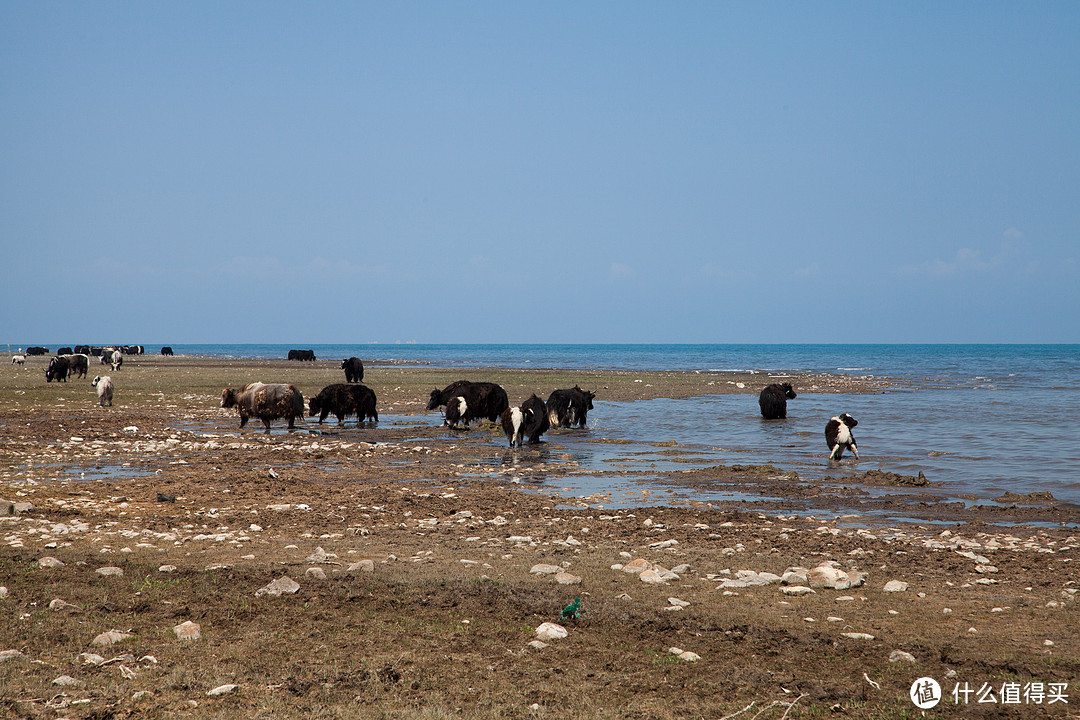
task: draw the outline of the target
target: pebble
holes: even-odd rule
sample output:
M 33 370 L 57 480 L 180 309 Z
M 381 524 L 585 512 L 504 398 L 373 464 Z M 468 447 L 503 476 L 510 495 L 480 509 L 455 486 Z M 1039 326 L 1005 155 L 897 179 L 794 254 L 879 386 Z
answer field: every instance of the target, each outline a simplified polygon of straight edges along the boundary
M 24 655 L 21 651 L 16 649 L 0 651 L 0 662 L 2 662 L 13 659 L 24 657 Z
M 909 586 L 907 582 L 896 580 L 892 580 L 885 584 L 885 585 L 882 589 L 883 592 L 903 592 L 907 590 Z
M 176 572 L 177 568 L 175 565 L 166 564 L 159 567 L 157 571 L 164 573 L 171 573 Z
M 39 559 L 38 563 L 41 568 L 56 568 L 65 566 L 63 562 L 54 557 L 47 556 Z
M 207 695 L 211 697 L 217 697 L 233 693 L 240 687 L 235 684 L 226 684 L 217 687 L 207 692 Z
M 541 650 L 548 647 L 548 644 L 538 639 L 533 640 L 526 644 L 534 649 Z
M 145 690 L 141 690 L 134 693 L 130 699 L 134 702 L 138 702 L 147 699 L 153 698 L 153 692 Z
M 305 572 L 305 576 L 317 580 L 326 580 L 326 574 L 324 570 L 320 567 L 310 567 Z
M 816 593 L 816 591 L 809 587 L 796 585 L 782 587 L 780 588 L 781 592 L 786 595 L 797 596 L 801 596 L 809 594 Z
M 347 572 L 374 572 L 374 561 L 370 559 L 365 559 L 358 562 L 352 563 L 347 567 Z
M 133 637 L 131 633 L 125 633 L 115 630 L 111 630 L 100 634 L 92 640 L 92 644 L 102 646 L 111 645 Z
M 874 640 L 875 636 L 866 633 L 856 632 L 848 632 L 846 633 L 842 633 L 842 636 L 850 639 L 857 640 Z
M 286 575 L 277 579 L 255 592 L 255 597 L 261 597 L 265 595 L 278 596 L 285 594 L 294 594 L 300 590 L 300 585 Z
M 201 638 L 201 628 L 200 624 L 190 621 L 186 621 L 174 627 L 173 631 L 177 638 L 183 640 L 196 640 Z
M 894 663 L 903 661 L 908 662 L 915 663 L 916 659 L 912 654 L 901 650 L 895 650 L 890 653 L 889 660 L 890 663 Z
M 62 611 L 72 613 L 81 612 L 82 608 L 76 605 L 67 602 L 59 598 L 54 598 L 49 604 L 49 609 L 58 612 Z
M 536 632 L 538 639 L 544 641 L 560 639 L 567 637 L 568 631 L 563 627 L 557 624 L 549 622 L 545 622 L 536 628 Z
M 654 566 L 650 561 L 640 558 L 638 558 L 626 564 L 621 568 L 623 572 L 630 574 L 640 574 L 646 571 L 653 570 Z
M 530 570 L 530 574 L 555 574 L 561 572 L 561 567 L 549 564 L 540 563 L 533 566 Z
M 52 681 L 52 684 L 60 686 L 73 686 L 81 684 L 81 681 L 77 680 L 77 679 L 67 675 L 61 675 Z
M 581 577 L 565 572 L 561 571 L 556 573 L 554 577 L 557 583 L 563 585 L 568 585 L 579 584 L 583 581 Z
M 695 662 L 701 659 L 700 655 L 697 654 L 690 651 L 686 651 L 676 647 L 670 647 L 668 652 L 677 656 L 681 660 L 685 662 Z
M 317 547 L 315 551 L 305 559 L 305 563 L 315 563 L 317 564 L 326 563 L 328 559 L 328 555 L 322 547 Z
M 124 572 L 122 568 L 111 566 L 99 568 L 95 571 L 98 575 L 106 576 L 123 576 Z

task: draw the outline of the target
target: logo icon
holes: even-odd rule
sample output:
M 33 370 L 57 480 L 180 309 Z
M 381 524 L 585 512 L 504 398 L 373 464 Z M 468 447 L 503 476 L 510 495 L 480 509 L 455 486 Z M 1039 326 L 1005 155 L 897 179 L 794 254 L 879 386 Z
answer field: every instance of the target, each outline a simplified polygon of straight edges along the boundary
M 940 685 L 937 681 L 929 677 L 921 677 L 912 684 L 909 693 L 910 698 L 915 706 L 924 710 L 932 708 L 938 704 L 942 698 Z

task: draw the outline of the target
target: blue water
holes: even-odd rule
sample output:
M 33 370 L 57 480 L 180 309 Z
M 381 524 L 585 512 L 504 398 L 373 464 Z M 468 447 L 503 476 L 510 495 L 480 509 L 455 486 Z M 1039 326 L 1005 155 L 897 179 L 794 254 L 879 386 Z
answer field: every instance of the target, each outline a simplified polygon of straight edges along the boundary
M 912 476 L 921 472 L 953 496 L 992 499 L 1007 491 L 1021 494 L 1048 490 L 1059 500 L 1080 504 L 1080 430 L 1076 410 L 1080 402 L 1080 345 L 361 345 L 173 345 L 175 353 L 220 357 L 285 358 L 290 347 L 312 349 L 321 360 L 359 356 L 369 368 L 365 381 L 377 390 L 379 364 L 417 363 L 460 369 L 487 367 L 710 371 L 742 370 L 761 373 L 760 385 L 767 385 L 769 373 L 820 372 L 901 379 L 904 386 L 882 393 L 848 395 L 802 392 L 790 402 L 788 421 L 767 423 L 760 418 L 755 395 L 720 395 L 686 399 L 610 402 L 599 396 L 586 433 L 552 433 L 547 437 L 553 449 L 567 448 L 585 468 L 610 469 L 614 466 L 662 467 L 663 461 L 653 445 L 672 441 L 701 456 L 701 464 L 772 464 L 806 477 L 842 480 L 846 475 L 875 468 Z M 846 411 L 860 420 L 855 432 L 863 460 L 856 466 L 847 461 L 838 468 L 828 467 L 823 431 L 827 418 Z M 632 445 L 602 446 L 594 441 L 602 437 L 630 441 Z

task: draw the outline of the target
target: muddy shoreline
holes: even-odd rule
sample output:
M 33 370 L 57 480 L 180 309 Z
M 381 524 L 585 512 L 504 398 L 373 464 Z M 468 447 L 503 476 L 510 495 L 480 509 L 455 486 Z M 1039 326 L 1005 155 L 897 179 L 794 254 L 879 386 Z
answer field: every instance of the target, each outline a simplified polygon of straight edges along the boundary
M 906 693 L 917 677 L 936 677 L 948 693 L 956 684 L 1065 683 L 1070 703 L 1021 705 L 1022 716 L 1068 716 L 1080 701 L 1080 631 L 1075 564 L 1080 558 L 1080 532 L 1055 525 L 1072 511 L 1043 496 L 1004 497 L 1002 511 L 936 503 L 933 489 L 882 474 L 843 488 L 797 479 L 764 465 L 665 469 L 662 483 L 690 496 L 673 503 L 665 485 L 579 495 L 560 491 L 578 479 L 574 456 L 561 452 L 558 432 L 540 447 L 507 452 L 494 426 L 450 434 L 422 410 L 429 391 L 469 372 L 424 368 L 371 368 L 365 382 L 379 393 L 381 423 L 264 434 L 257 425 L 239 433 L 236 415 L 217 406 L 222 388 L 254 380 L 294 382 L 307 393 L 337 379 L 337 368 L 272 361 L 137 358 L 118 372 L 115 407 L 97 408 L 88 380 L 45 385 L 37 368 L 0 372 L 0 495 L 19 511 L 0 517 L 0 607 L 9 619 L 0 630 L 0 674 L 0 708 L 14 718 L 322 717 L 679 718 L 726 716 L 751 706 L 771 717 L 899 717 L 915 710 Z M 579 384 L 614 401 L 727 393 L 757 394 L 763 375 L 494 369 L 480 378 L 501 382 L 514 400 L 548 388 Z M 810 588 L 791 595 L 777 580 L 754 586 L 743 581 L 824 563 L 863 579 L 851 589 Z M 820 392 L 882 392 L 889 381 L 814 375 L 795 380 Z M 725 486 L 760 493 L 761 503 L 696 501 L 692 492 Z M 1017 712 L 998 703 L 929 710 L 928 717 Z M 569 635 L 542 648 L 530 644 L 541 622 L 562 623 Z M 654 584 L 621 569 L 640 560 L 673 575 Z M 297 581 L 296 594 L 277 597 L 256 594 L 283 575 Z M 895 503 L 908 521 L 877 520 L 864 509 Z M 202 628 L 199 640 L 181 640 L 173 630 L 188 621 Z M 110 629 L 127 636 L 112 646 L 93 643 Z M 579 619 L 560 615 L 573 598 L 581 597 Z M 910 519 L 912 491 L 926 514 Z M 598 445 L 619 447 L 618 438 L 588 437 Z M 616 484 L 627 472 L 614 468 L 602 480 Z M 538 564 L 558 568 L 560 577 L 533 571 Z M 686 662 L 670 648 L 689 651 L 699 659 Z M 655 450 L 678 459 L 678 444 Z M 885 591 L 890 581 L 906 583 L 904 592 Z M 866 498 L 867 489 L 883 487 L 886 496 Z M 207 691 L 235 685 L 221 697 Z

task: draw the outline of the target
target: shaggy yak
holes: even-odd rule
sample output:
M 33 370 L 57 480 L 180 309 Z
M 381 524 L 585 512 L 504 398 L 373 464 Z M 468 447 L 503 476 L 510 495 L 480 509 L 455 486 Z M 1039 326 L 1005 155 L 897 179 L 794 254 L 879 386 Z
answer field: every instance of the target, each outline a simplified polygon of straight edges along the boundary
M 340 383 L 327 386 L 316 396 L 309 400 L 309 417 L 319 416 L 320 425 L 330 413 L 338 418 L 339 425 L 343 423 L 346 416 L 356 414 L 358 424 L 369 418 L 374 422 L 378 421 L 375 393 L 366 386 L 358 384 L 344 384 Z
M 444 405 L 448 405 L 448 400 L 455 397 L 463 397 L 468 409 L 462 412 L 463 421 L 466 425 L 470 419 L 485 418 L 493 422 L 498 420 L 502 412 L 509 407 L 508 396 L 502 387 L 493 383 L 458 380 L 441 390 L 436 389 L 431 392 L 427 409 L 434 410 Z
M 295 418 L 303 418 L 304 414 L 303 396 L 295 386 L 286 384 L 267 384 L 256 382 L 237 389 L 225 389 L 222 394 L 221 408 L 238 407 L 242 429 L 251 416 L 262 420 L 268 433 L 273 419 L 287 419 L 289 429 L 293 429 Z
M 97 376 L 93 379 L 92 384 L 96 389 L 99 401 L 101 407 L 112 406 L 114 390 L 114 387 L 110 376 Z
M 851 431 L 858 423 L 850 414 L 844 413 L 829 420 L 825 429 L 825 435 L 827 444 L 830 449 L 830 461 L 839 461 L 845 449 L 850 449 L 854 455 L 856 460 L 860 460 L 856 443 Z
M 355 357 L 351 357 L 342 361 L 341 366 L 345 373 L 347 383 L 358 383 L 362 382 L 364 374 L 364 367 L 361 359 Z
M 551 427 L 557 428 L 577 426 L 581 428 L 585 427 L 588 411 L 593 409 L 592 401 L 595 397 L 595 393 L 583 390 L 576 385 L 571 389 L 557 389 L 550 394 L 546 404 L 548 419 Z
M 797 396 L 790 383 L 774 383 L 764 387 L 759 396 L 759 405 L 762 416 L 766 419 L 781 419 L 786 418 L 786 403 L 788 399 L 795 399 Z
M 541 435 L 550 427 L 547 408 L 540 398 L 534 394 L 517 408 L 507 408 L 501 415 L 501 424 L 511 446 L 521 446 L 524 437 L 528 436 L 529 445 L 539 443 Z

